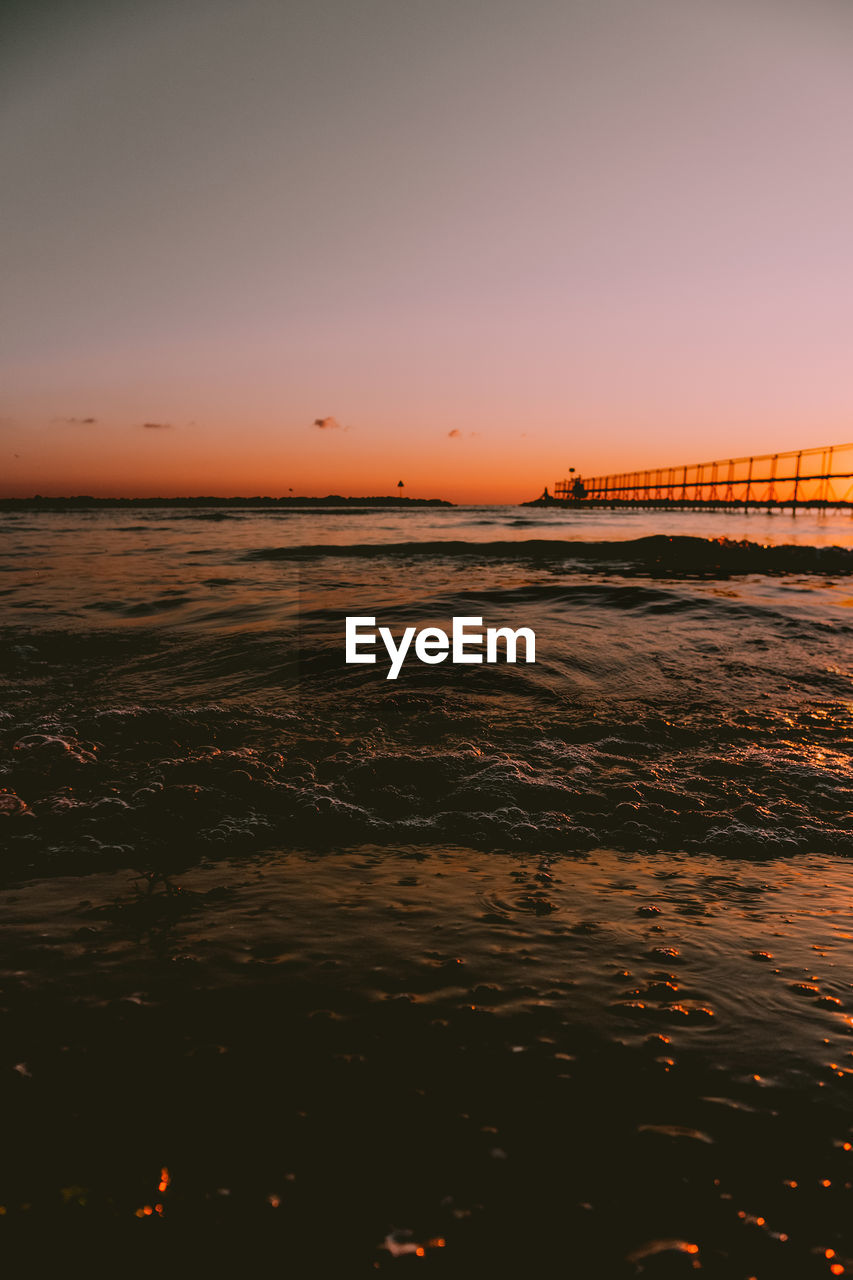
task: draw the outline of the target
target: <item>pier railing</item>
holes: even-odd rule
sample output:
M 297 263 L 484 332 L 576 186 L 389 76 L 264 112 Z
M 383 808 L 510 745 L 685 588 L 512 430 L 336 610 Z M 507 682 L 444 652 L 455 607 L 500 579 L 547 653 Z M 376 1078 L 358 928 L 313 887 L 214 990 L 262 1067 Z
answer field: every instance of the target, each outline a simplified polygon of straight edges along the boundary
M 633 503 L 694 506 L 703 505 L 762 506 L 839 505 L 853 502 L 853 443 L 628 472 L 601 476 L 565 479 L 556 483 L 554 492 L 557 499 L 603 503 Z

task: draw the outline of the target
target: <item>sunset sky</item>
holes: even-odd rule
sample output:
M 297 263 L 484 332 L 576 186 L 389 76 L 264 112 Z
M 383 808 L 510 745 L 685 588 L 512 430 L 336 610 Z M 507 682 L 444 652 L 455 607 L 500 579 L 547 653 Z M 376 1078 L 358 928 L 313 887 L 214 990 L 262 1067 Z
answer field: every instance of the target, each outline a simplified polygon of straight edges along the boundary
M 3 494 L 390 493 L 402 477 L 408 494 L 464 501 L 523 501 L 574 466 L 585 474 L 832 443 L 853 437 L 853 164 L 853 5 L 847 0 L 236 0 L 28 2 L 4 4 L 0 28 L 3 319 L 0 340 L 0 490 Z

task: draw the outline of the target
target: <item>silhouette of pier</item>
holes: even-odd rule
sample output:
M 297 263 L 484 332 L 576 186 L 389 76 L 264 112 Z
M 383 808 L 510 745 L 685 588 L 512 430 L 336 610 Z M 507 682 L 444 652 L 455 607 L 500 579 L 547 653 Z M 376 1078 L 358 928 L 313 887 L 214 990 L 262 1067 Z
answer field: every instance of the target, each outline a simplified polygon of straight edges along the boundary
M 683 508 L 820 507 L 853 506 L 853 444 L 847 444 L 619 473 L 589 478 L 574 475 L 555 484 L 553 501 L 582 505 L 679 507 Z

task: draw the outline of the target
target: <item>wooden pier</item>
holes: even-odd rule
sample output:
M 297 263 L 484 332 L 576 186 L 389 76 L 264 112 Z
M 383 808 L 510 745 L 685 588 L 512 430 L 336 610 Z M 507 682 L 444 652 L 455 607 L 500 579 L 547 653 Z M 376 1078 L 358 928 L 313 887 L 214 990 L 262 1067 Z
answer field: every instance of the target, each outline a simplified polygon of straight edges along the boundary
M 553 501 L 575 505 L 656 506 L 685 508 L 818 507 L 853 506 L 853 443 L 689 464 L 587 478 L 573 476 L 556 482 Z

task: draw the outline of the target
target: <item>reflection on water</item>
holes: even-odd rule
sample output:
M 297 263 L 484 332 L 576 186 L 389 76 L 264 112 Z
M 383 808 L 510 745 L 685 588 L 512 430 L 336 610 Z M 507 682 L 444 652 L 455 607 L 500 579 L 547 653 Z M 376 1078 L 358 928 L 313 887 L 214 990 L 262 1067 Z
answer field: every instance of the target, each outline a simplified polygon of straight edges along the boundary
M 6 1163 L 0 1177 L 0 1231 L 27 1256 L 47 1223 L 62 1247 L 90 1226 L 157 1267 L 174 1244 L 192 1241 L 195 1271 L 225 1262 L 244 1275 L 247 1239 L 299 1276 L 421 1269 L 444 1275 L 535 1275 L 824 1277 L 850 1270 L 851 1127 L 853 702 L 850 517 L 586 513 L 477 509 L 396 513 L 105 512 L 3 516 L 0 669 L 0 897 Z M 464 667 L 406 664 L 397 679 L 343 662 L 343 616 L 368 612 L 398 632 L 467 614 L 536 631 L 536 665 Z
M 228 979 L 263 986 L 285 969 L 291 982 L 309 986 L 325 973 L 328 997 L 346 974 L 330 1008 L 340 1014 L 403 995 L 427 1014 L 477 1010 L 510 1019 L 546 1009 L 588 1033 L 639 1045 L 652 1033 L 668 1036 L 673 1051 L 699 1047 L 711 1034 L 716 1064 L 751 1080 L 771 1068 L 778 1084 L 808 1071 L 816 1088 L 834 1054 L 849 1059 L 842 1075 L 853 1075 L 853 976 L 851 872 L 848 861 L 809 855 L 744 864 L 708 855 L 593 853 L 567 858 L 552 853 L 500 855 L 456 847 L 389 849 L 367 846 L 340 853 L 257 854 L 234 862 L 212 861 L 157 889 L 120 872 L 32 881 L 0 896 L 4 935 L 9 948 L 24 956 L 49 932 L 54 964 L 44 971 L 2 973 L 7 988 L 50 989 L 60 971 L 62 983 L 80 982 L 80 999 L 97 1005 L 127 995 L 129 981 L 142 1000 L 172 997 L 161 968 L 179 956 L 190 988 Z M 787 1039 L 786 1026 L 797 1020 L 797 1040 Z
M 366 848 L 334 854 L 276 853 L 196 867 L 179 887 L 152 895 L 116 872 L 28 883 L 0 895 L 4 942 L 3 983 L 10 1022 L 27 1056 L 3 1088 L 15 1101 L 12 1137 L 45 1130 L 41 1107 L 57 1089 L 75 1096 L 75 1111 L 61 1120 L 66 1136 L 87 1130 L 88 1174 L 81 1175 L 79 1151 L 47 1166 L 90 1210 L 187 1224 L 225 1211 L 286 1241 L 290 1258 L 309 1257 L 327 1214 L 337 1222 L 341 1266 L 385 1269 L 394 1257 L 442 1255 L 443 1274 L 563 1256 L 608 1275 L 669 1275 L 678 1256 L 696 1257 L 710 1274 L 820 1275 L 816 1258 L 844 1257 L 844 1204 L 853 1178 L 850 1117 L 853 905 L 846 861 L 812 856 L 742 866 L 712 856 L 494 856 L 465 848 Z M 9 1214 L 56 1193 L 39 1157 L 2 1176 Z M 58 1012 L 69 990 L 81 1010 L 70 1024 Z
M 589 511 L 574 513 L 495 507 L 390 511 L 194 512 L 156 510 L 135 512 L 109 511 L 0 513 L 3 544 L 0 554 L 0 584 L 6 620 L 24 625 L 94 626 L 147 625 L 206 627 L 212 630 L 248 630 L 280 623 L 294 615 L 300 588 L 300 576 L 275 560 L 275 550 L 343 545 L 463 543 L 473 544 L 568 540 L 573 543 L 626 542 L 651 536 L 739 541 L 776 546 L 791 544 L 815 548 L 853 547 L 853 518 L 847 512 L 751 513 Z M 355 566 L 337 564 L 331 570 L 337 580 L 350 578 L 354 596 L 359 588 L 371 589 L 377 565 L 362 572 Z

